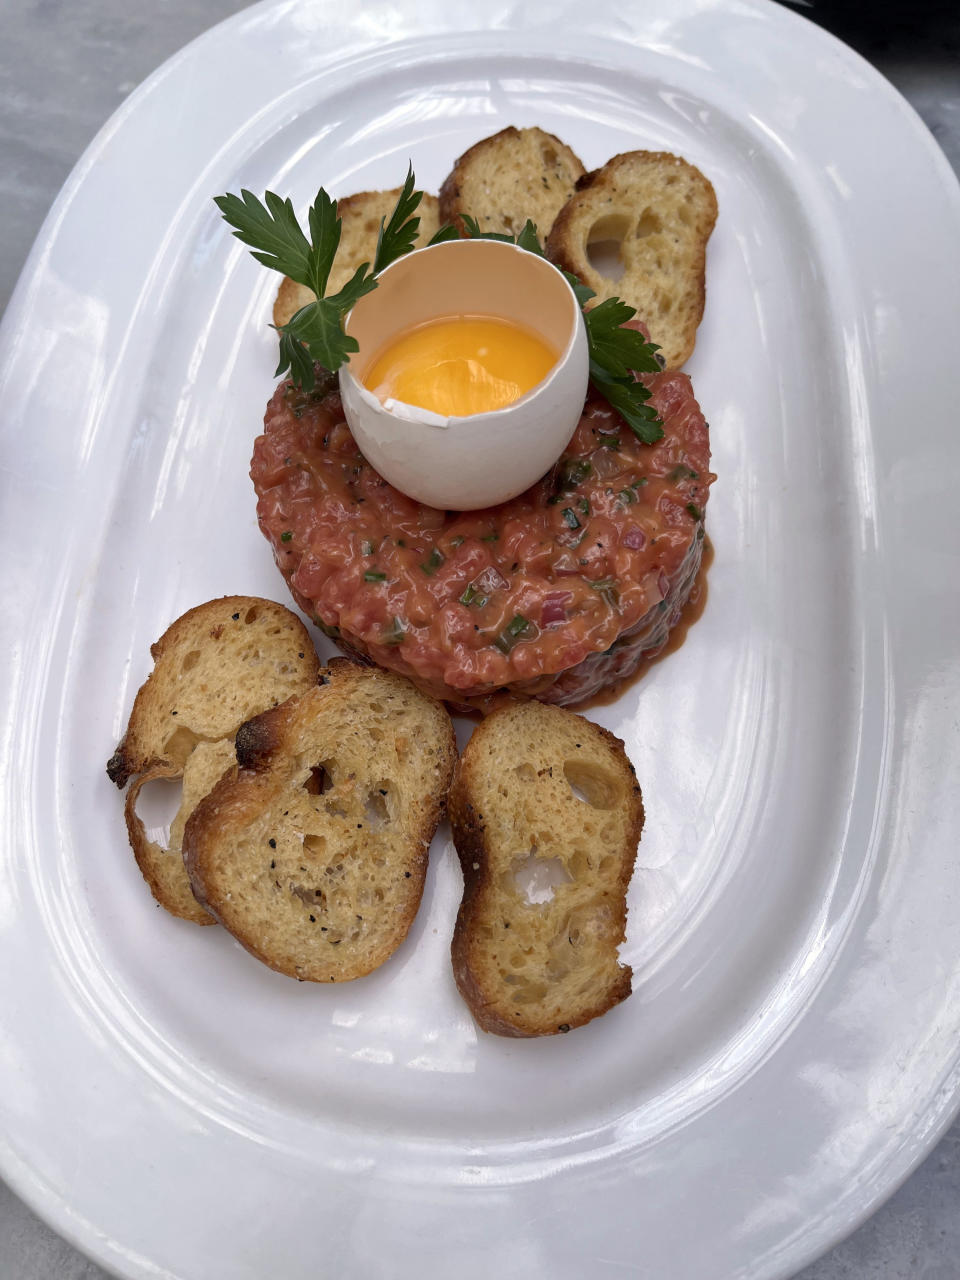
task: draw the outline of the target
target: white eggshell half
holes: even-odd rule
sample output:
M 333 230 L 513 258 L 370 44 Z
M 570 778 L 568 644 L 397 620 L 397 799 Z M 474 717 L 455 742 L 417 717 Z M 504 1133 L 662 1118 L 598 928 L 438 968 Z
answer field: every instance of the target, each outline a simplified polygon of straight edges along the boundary
M 565 277 L 546 260 L 502 241 L 457 240 L 418 250 L 398 260 L 380 275 L 378 288 L 359 301 L 347 319 L 347 331 L 359 341 L 360 349 L 340 371 L 340 388 L 346 419 L 363 455 L 387 481 L 414 499 L 440 509 L 472 510 L 502 503 L 524 491 L 546 473 L 566 447 L 582 413 L 587 388 L 589 363 L 586 333 L 579 305 Z M 386 343 L 405 330 L 428 321 L 459 314 L 503 317 L 535 330 L 561 355 L 546 378 L 515 403 L 493 412 L 446 418 L 418 407 L 392 401 L 384 404 L 361 384 L 366 370 Z

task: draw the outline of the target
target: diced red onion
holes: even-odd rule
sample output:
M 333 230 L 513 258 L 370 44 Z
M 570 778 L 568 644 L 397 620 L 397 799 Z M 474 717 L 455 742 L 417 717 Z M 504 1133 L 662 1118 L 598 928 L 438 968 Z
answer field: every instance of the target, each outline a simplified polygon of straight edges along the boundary
M 643 529 L 636 525 L 632 525 L 627 528 L 621 540 L 623 546 L 629 549 L 636 550 L 640 550 L 645 546 L 646 540 L 646 535 Z
M 545 595 L 541 611 L 540 626 L 546 626 L 556 622 L 566 621 L 566 606 L 572 598 L 573 592 L 554 592 Z

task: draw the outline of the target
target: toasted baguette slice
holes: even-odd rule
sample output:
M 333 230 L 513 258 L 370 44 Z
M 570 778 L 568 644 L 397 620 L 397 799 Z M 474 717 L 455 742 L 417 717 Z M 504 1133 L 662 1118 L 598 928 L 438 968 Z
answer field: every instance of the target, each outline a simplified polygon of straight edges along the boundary
M 338 200 L 337 211 L 342 221 L 340 246 L 327 283 L 326 295 L 336 293 L 350 279 L 361 264 L 374 261 L 381 220 L 390 216 L 400 193 L 400 187 L 386 191 L 362 192 Z M 307 287 L 285 277 L 280 286 L 273 310 L 273 323 L 278 326 L 285 325 L 300 308 L 315 300 L 316 295 Z M 438 229 L 438 202 L 435 196 L 425 193 L 417 211 L 420 221 L 415 247 L 423 247 Z
M 580 181 L 577 191 L 559 213 L 548 236 L 547 255 L 560 267 L 576 275 L 597 294 L 597 302 L 616 295 L 636 309 L 670 370 L 681 367 L 692 353 L 705 302 L 705 252 L 718 212 L 713 186 L 698 169 L 681 158 L 667 153 L 637 151 L 617 155 Z M 624 274 L 614 281 L 590 264 L 590 245 L 618 245 Z
M 532 701 L 495 711 L 477 727 L 461 758 L 448 801 L 449 816 L 466 883 L 452 943 L 453 971 L 459 989 L 482 1029 L 502 1035 L 527 1037 L 565 1032 L 598 1016 L 631 994 L 631 970 L 619 964 L 617 949 L 625 936 L 626 898 L 644 818 L 640 789 L 622 743 L 608 731 L 567 710 Z
M 213 921 L 193 897 L 181 859 L 180 838 L 188 812 L 234 762 L 233 738 L 240 725 L 254 715 L 315 684 L 320 667 L 309 633 L 297 617 L 283 606 L 257 597 L 229 596 L 193 608 L 172 624 L 151 649 L 155 668 L 137 694 L 124 738 L 106 767 L 110 778 L 120 787 L 135 776 L 124 806 L 128 832 L 139 867 L 157 900 L 173 914 L 203 924 Z M 173 823 L 167 848 L 149 838 L 135 808 L 142 785 L 157 777 L 183 779 L 182 803 Z
M 453 727 L 445 708 L 398 675 L 336 659 L 321 674 L 321 684 L 243 726 L 237 736 L 238 775 L 224 777 L 189 817 L 184 834 L 184 858 L 196 896 L 253 955 L 277 971 L 305 981 L 338 982 L 360 977 L 382 964 L 406 936 L 421 899 L 430 842 L 441 817 L 456 757 Z
M 574 192 L 576 182 L 585 172 L 583 164 L 572 150 L 557 137 L 541 129 L 509 127 L 477 143 L 460 156 L 440 189 L 439 210 L 441 224 L 453 223 L 463 212 L 475 218 L 482 230 L 512 235 L 518 234 L 528 219 L 533 220 L 542 238 L 547 235 L 560 209 Z

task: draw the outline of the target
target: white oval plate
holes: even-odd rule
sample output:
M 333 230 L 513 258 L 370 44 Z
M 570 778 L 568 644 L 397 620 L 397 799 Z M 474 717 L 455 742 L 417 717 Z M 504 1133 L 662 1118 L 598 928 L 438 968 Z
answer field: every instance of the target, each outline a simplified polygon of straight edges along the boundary
M 960 1076 L 958 689 L 956 352 L 960 349 L 960 201 L 954 176 L 910 108 L 855 54 L 787 11 L 762 2 L 530 5 L 293 3 L 260 4 L 193 43 L 134 94 L 85 155 L 50 215 L 8 313 L 2 335 L 4 601 L 3 839 L 0 843 L 0 1105 L 3 1176 L 63 1233 L 121 1276 L 209 1280 L 327 1275 L 401 1277 L 640 1275 L 673 1280 L 784 1277 L 857 1224 L 927 1151 L 954 1113 Z M 690 370 L 712 426 L 717 480 L 708 515 L 716 552 L 707 611 L 682 648 L 596 718 L 626 739 L 648 804 L 624 957 L 635 967 L 635 996 L 590 1027 L 538 1043 L 479 1036 L 455 992 L 446 955 L 461 883 L 447 832 L 437 836 L 424 903 L 409 940 L 380 972 L 341 989 L 297 985 L 256 964 L 222 931 L 177 923 L 153 905 L 125 843 L 120 799 L 102 771 L 149 666 L 148 646 L 185 607 L 226 592 L 286 596 L 256 525 L 246 466 L 273 381 L 274 337 L 266 326 L 275 283 L 228 234 L 210 197 L 242 186 L 288 192 L 303 209 L 322 182 L 335 194 L 398 183 L 410 157 L 430 190 L 467 145 L 507 124 L 538 123 L 564 137 L 591 167 L 631 147 L 673 149 L 703 168 L 717 187 L 721 216 L 708 253 L 708 308 Z

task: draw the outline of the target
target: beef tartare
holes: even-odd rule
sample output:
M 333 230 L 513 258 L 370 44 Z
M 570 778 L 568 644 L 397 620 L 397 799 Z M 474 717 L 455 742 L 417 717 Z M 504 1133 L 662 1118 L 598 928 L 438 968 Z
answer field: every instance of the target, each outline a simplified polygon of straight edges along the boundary
M 264 433 L 256 441 L 250 472 L 258 495 L 258 520 L 296 602 L 345 651 L 399 672 L 455 706 L 468 707 L 504 688 L 558 704 L 576 703 L 632 673 L 642 659 L 662 648 L 690 593 L 702 558 L 704 510 L 711 482 L 708 428 L 685 373 L 666 372 L 643 377 L 665 428 L 656 445 L 641 444 L 608 403 L 591 393 L 569 446 L 550 472 L 524 494 L 498 507 L 466 513 L 436 510 L 413 501 L 385 482 L 361 456 L 344 419 L 335 383 L 306 394 L 283 382 L 267 407 Z

